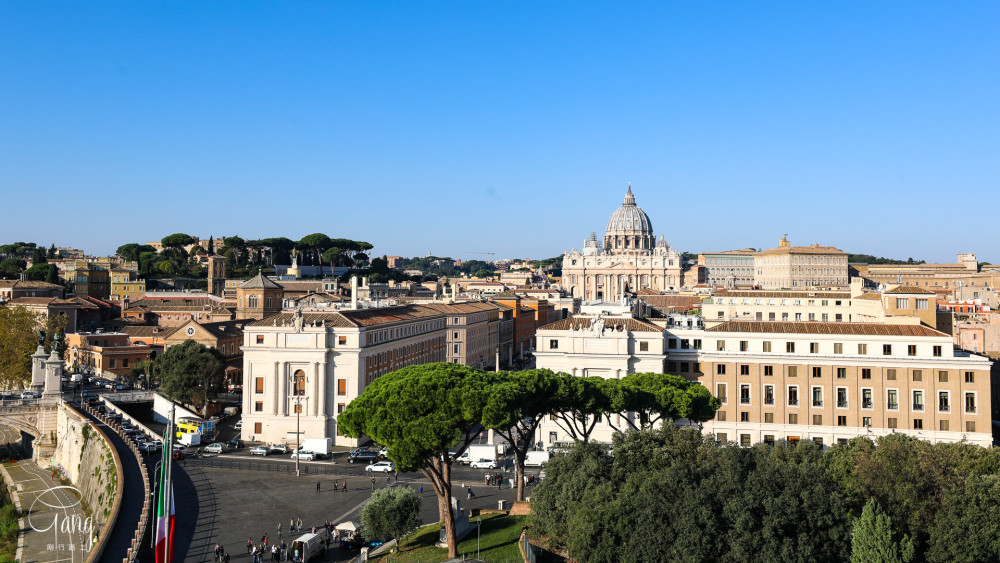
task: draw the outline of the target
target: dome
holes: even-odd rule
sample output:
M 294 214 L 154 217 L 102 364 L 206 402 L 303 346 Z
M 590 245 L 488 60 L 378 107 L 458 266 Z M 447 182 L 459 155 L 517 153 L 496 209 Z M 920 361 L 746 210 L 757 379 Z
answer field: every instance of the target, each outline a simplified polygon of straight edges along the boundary
M 615 233 L 645 235 L 652 236 L 653 232 L 652 223 L 648 216 L 641 208 L 636 205 L 634 196 L 629 185 L 627 193 L 625 197 L 623 205 L 614 212 L 609 220 L 606 228 L 608 234 Z

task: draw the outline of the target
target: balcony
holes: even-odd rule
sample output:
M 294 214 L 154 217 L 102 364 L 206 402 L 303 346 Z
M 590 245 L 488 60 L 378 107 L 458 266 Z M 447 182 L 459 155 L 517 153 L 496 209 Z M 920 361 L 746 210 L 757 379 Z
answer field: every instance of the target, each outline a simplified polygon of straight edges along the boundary
M 741 397 L 740 402 L 740 404 L 747 405 L 749 405 L 751 402 L 749 397 Z
M 950 412 L 950 405 L 946 404 L 939 404 L 938 409 L 939 412 Z
M 840 408 L 848 408 L 848 401 L 844 400 L 842 400 L 837 402 L 837 407 Z
M 866 409 L 870 409 L 873 408 L 873 402 L 869 400 L 867 401 L 862 401 L 862 408 Z
M 913 406 L 913 411 L 923 411 L 925 406 L 921 403 L 914 403 Z
M 966 413 L 976 413 L 977 411 L 976 406 L 974 405 L 966 405 L 965 410 Z
M 790 406 L 798 406 L 799 402 L 797 399 L 789 399 L 788 404 Z
M 812 402 L 812 406 L 815 407 L 821 407 L 823 406 L 823 402 L 820 400 L 813 400 Z
M 887 404 L 887 409 L 892 410 L 898 410 L 899 406 L 898 402 L 890 402 L 888 403 Z
M 765 399 L 764 402 L 765 405 L 774 405 L 774 399 Z

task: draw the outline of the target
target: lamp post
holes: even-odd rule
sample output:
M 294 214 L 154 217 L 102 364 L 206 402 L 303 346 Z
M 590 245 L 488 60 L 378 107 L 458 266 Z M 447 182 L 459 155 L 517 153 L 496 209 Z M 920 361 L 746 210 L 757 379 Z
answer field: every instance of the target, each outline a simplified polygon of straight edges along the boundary
M 300 476 L 300 459 L 301 455 L 300 446 L 301 437 L 300 428 L 301 404 L 301 395 L 298 391 L 295 380 L 296 376 L 292 374 L 289 378 L 289 382 L 296 399 L 296 438 L 295 461 L 296 477 Z

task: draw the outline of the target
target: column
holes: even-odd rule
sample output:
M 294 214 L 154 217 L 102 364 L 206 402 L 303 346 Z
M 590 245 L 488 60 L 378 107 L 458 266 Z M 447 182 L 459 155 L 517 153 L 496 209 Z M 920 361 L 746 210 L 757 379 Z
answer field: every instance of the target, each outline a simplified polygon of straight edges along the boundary
M 320 363 L 315 361 L 314 366 L 313 390 L 312 412 L 314 416 L 318 415 L 319 397 L 320 397 L 319 382 L 322 377 L 320 374 Z
M 282 380 L 284 379 L 284 375 L 282 372 L 281 367 L 279 362 L 274 362 L 274 371 L 272 388 L 274 392 L 272 396 L 273 406 L 272 412 L 276 414 L 280 413 L 283 406 L 279 404 L 279 390 L 283 389 Z
M 276 361 L 275 366 L 275 376 L 278 381 L 278 394 L 279 406 L 276 414 L 284 416 L 288 416 L 288 387 L 287 374 L 280 374 L 278 370 L 278 364 Z
M 319 364 L 319 391 L 316 402 L 318 414 L 326 416 L 327 412 L 327 381 L 328 377 L 327 370 L 327 362 L 323 362 Z

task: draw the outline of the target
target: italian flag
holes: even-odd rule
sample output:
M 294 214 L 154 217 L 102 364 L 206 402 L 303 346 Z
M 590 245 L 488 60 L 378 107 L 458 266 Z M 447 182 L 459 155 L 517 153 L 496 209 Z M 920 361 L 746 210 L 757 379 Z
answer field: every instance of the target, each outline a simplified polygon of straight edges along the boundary
M 164 434 L 159 491 L 157 504 L 155 563 L 168 563 L 172 560 L 175 511 L 173 494 L 171 470 L 172 460 L 172 450 L 174 431 L 172 415 Z

